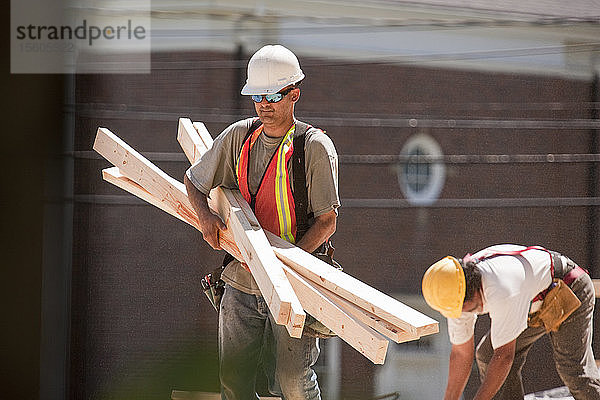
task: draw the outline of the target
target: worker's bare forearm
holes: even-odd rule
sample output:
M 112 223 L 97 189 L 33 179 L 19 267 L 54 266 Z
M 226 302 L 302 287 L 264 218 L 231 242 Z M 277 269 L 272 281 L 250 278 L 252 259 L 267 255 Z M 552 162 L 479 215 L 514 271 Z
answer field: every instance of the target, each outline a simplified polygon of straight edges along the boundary
M 212 213 L 208 205 L 207 196 L 198 190 L 195 186 L 189 179 L 186 174 L 184 177 L 184 181 L 189 199 L 197 214 L 199 219 L 206 219 L 209 213 Z
M 458 400 L 463 392 L 471 372 L 471 368 L 474 355 L 474 346 L 473 337 L 470 340 L 463 344 L 453 345 L 451 350 L 448 377 L 448 381 L 446 390 L 444 400 Z
M 326 241 L 335 233 L 337 216 L 334 210 L 331 211 L 317 217 L 316 216 L 314 223 L 307 231 L 304 235 L 296 244 L 299 247 L 308 252 L 312 252 L 317 249 L 320 245 Z
M 475 400 L 483 400 L 492 399 L 501 387 L 503 384 L 512 366 L 514 355 L 516 339 L 513 341 L 494 350 L 494 353 L 487 369 L 486 375 L 474 399 Z
M 204 239 L 213 249 L 221 249 L 219 242 L 219 230 L 225 230 L 226 228 L 220 217 L 214 214 L 209 207 L 208 204 L 207 196 L 198 190 L 186 175 L 184 177 L 184 181 L 189 199 L 198 216 L 199 228 L 202 233 Z

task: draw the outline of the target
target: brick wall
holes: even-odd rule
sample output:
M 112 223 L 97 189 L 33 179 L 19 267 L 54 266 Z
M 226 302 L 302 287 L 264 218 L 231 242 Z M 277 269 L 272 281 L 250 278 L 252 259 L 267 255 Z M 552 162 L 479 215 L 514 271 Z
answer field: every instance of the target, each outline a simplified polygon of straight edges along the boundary
M 125 193 L 101 181 L 100 170 L 109 164 L 90 153 L 97 126 L 106 126 L 139 151 L 172 153 L 155 163 L 180 181 L 187 166 L 175 139 L 178 117 L 185 116 L 204 122 L 214 136 L 235 119 L 254 114 L 249 99 L 240 99 L 238 81 L 245 79 L 245 62 L 239 63 L 226 53 L 167 53 L 154 55 L 151 75 L 80 75 L 76 82 L 76 155 L 72 323 L 71 398 L 87 398 L 102 394 L 164 399 L 172 388 L 183 390 L 217 390 L 216 349 L 216 315 L 198 288 L 200 277 L 219 263 L 221 256 L 204 244 L 196 231 L 158 210 L 126 197 L 106 197 Z M 576 80 L 378 64 L 339 64 L 317 59 L 300 61 L 307 76 L 295 115 L 327 130 L 341 155 L 398 155 L 407 139 L 416 133 L 427 133 L 439 143 L 444 154 L 515 154 L 588 153 L 591 131 L 552 127 L 547 129 L 409 127 L 403 121 L 412 117 L 426 126 L 428 121 L 495 118 L 509 120 L 589 118 L 590 83 Z M 396 165 L 341 163 L 340 168 L 340 192 L 342 203 L 335 237 L 336 255 L 348 273 L 385 292 L 419 294 L 421 276 L 428 265 L 447 254 L 459 255 L 498 242 L 539 244 L 561 251 L 595 272 L 599 268 L 588 259 L 588 209 L 584 207 L 476 207 L 387 208 L 343 207 L 346 199 L 402 199 Z M 588 195 L 589 163 L 567 164 L 449 164 L 441 199 L 544 197 L 572 197 Z M 365 399 L 371 394 L 374 369 L 344 344 L 343 357 L 343 398 Z M 555 376 L 551 379 L 526 371 L 526 390 L 538 390 L 558 383 Z M 543 349 L 530 355 L 536 363 L 548 363 L 549 353 Z M 394 118 L 392 126 L 380 126 Z

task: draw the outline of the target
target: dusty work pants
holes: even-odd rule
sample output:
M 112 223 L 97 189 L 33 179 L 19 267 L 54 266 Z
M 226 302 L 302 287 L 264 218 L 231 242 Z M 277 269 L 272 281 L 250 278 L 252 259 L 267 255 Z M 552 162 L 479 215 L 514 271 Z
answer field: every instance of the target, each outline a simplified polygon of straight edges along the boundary
M 600 375 L 596 366 L 592 349 L 592 336 L 593 330 L 592 321 L 595 299 L 593 284 L 588 274 L 583 274 L 574 281 L 570 286 L 582 303 L 580 307 L 566 320 L 562 323 L 558 331 L 549 333 L 556 367 L 559 375 L 576 400 L 600 399 Z M 528 352 L 534 343 L 546 333 L 543 327 L 534 328 L 529 327 L 519 335 L 516 341 L 515 355 L 512 367 L 504 384 L 494 398 L 506 400 L 523 399 L 524 395 L 521 376 L 521 371 Z M 481 379 L 485 377 L 487 367 L 493 355 L 489 331 L 477 346 L 476 357 Z
M 268 378 L 271 393 L 286 400 L 321 400 L 316 374 L 312 368 L 319 355 L 318 339 L 309 337 L 291 338 L 284 326 L 275 324 L 263 297 L 244 293 L 227 284 L 220 304 L 219 321 L 219 343 L 221 394 L 222 400 L 258 400 L 255 388 L 256 376 L 261 364 Z

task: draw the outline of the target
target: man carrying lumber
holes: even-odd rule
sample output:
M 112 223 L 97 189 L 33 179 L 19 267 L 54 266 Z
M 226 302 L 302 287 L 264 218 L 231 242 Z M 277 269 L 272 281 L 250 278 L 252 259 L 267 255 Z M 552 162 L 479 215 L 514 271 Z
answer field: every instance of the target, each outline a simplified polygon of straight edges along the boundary
M 213 249 L 219 249 L 219 231 L 226 228 L 222 220 L 209 210 L 207 196 L 212 188 L 219 186 L 238 189 L 252 208 L 262 228 L 275 234 L 309 252 L 327 253 L 328 240 L 335 231 L 339 198 L 337 188 L 337 153 L 331 140 L 324 132 L 295 119 L 294 107 L 300 96 L 299 83 L 305 78 L 297 58 L 291 51 L 280 45 L 269 45 L 258 50 L 249 60 L 247 81 L 241 93 L 252 97 L 258 118 L 245 119 L 229 126 L 215 139 L 212 148 L 186 172 L 184 179 L 189 197 L 198 215 L 203 238 Z M 219 309 L 219 342 L 221 391 L 223 400 L 256 399 L 255 384 L 258 365 L 262 363 L 268 378 L 271 392 L 288 400 L 320 399 L 320 392 L 313 366 L 319 356 L 318 339 L 312 335 L 304 334 L 301 339 L 291 338 L 284 326 L 275 324 L 255 281 L 246 266 L 229 257 L 221 277 L 226 283 Z
M 558 253 L 536 246 L 496 245 L 460 259 L 449 256 L 433 264 L 424 275 L 422 283 L 423 294 L 428 304 L 448 318 L 449 335 L 452 346 L 445 399 L 459 399 L 469 378 L 474 352 L 474 327 L 478 314 L 490 313 L 491 327 L 478 344 L 475 357 L 479 368 L 481 384 L 474 399 L 524 399 L 521 370 L 529 350 L 534 342 L 549 332 L 558 373 L 576 399 L 600 399 L 600 378 L 592 350 L 592 320 L 595 298 L 593 284 L 588 274 L 570 259 Z

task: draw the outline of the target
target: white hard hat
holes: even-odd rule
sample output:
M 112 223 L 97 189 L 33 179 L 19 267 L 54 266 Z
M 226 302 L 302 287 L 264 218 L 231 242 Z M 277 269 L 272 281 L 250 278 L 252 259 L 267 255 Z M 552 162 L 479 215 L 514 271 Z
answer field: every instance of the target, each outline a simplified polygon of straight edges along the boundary
M 287 86 L 294 84 L 302 80 L 305 76 L 300 67 L 297 57 L 288 49 L 280 45 L 267 45 L 258 50 L 249 61 L 247 71 L 247 80 L 241 92 L 242 95 L 256 95 L 276 93 Z

